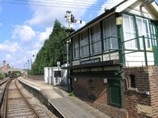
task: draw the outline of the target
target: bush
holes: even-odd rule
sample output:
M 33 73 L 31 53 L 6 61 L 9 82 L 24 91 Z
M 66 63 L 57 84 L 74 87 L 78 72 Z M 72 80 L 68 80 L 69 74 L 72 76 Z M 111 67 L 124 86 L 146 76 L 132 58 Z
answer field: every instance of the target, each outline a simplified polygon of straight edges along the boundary
M 4 76 L 1 72 L 0 74 L 0 79 L 3 79 L 4 77 Z
M 18 77 L 22 75 L 23 74 L 19 71 L 13 71 L 12 74 L 13 77 Z
M 73 91 L 69 93 L 69 96 L 75 96 L 75 95 Z

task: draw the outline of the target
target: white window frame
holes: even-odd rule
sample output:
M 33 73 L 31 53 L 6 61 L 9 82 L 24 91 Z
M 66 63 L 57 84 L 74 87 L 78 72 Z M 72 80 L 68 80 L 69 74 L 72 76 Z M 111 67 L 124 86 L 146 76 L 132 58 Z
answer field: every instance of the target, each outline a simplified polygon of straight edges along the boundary
M 145 40 L 146 49 L 149 50 L 150 49 L 152 45 L 151 40 L 150 32 L 148 19 L 143 18 L 139 17 L 136 17 L 136 21 L 138 30 L 138 36 L 143 36 L 144 34 Z M 144 49 L 143 43 L 143 39 L 141 39 L 139 40 L 140 48 L 140 49 Z M 141 22 L 138 22 L 139 19 Z M 145 21 L 145 26 L 144 24 Z
M 89 49 L 88 36 L 88 30 L 83 31 L 80 35 L 80 55 L 81 59 L 83 57 L 89 56 Z
M 115 16 L 111 16 L 111 17 L 104 20 L 103 23 L 103 37 L 104 51 L 113 50 L 118 49 L 118 44 L 117 31 L 116 24 L 116 20 Z
M 78 59 L 79 57 L 79 36 L 77 35 L 73 37 L 73 59 Z
M 125 49 L 137 49 L 137 39 L 135 39 L 133 38 L 136 38 L 136 30 L 134 22 L 134 16 L 129 15 L 125 14 L 123 16 L 123 27 L 124 41 L 126 41 L 128 42 L 123 43 L 125 44 Z M 129 41 L 127 40 L 131 40 L 132 41 Z M 130 39 L 134 39 L 134 40 L 133 40 Z
M 101 53 L 102 49 L 101 44 L 101 35 L 100 24 L 98 24 L 90 28 L 90 51 L 91 55 Z
M 156 28 L 154 24 L 152 23 L 150 23 L 151 34 L 152 42 L 153 42 L 153 46 L 158 46 L 157 44 L 156 35 Z

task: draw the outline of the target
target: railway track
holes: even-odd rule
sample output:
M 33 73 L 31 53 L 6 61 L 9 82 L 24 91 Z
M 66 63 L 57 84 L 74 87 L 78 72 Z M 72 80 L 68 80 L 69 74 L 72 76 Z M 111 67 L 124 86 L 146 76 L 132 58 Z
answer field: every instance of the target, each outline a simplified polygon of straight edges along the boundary
M 49 112 L 43 104 L 42 106 L 40 102 L 29 93 L 19 84 L 18 79 L 14 79 L 8 83 L 7 88 L 6 86 L 6 91 L 4 95 L 3 101 L 1 109 L 1 118 L 55 118 L 57 117 Z

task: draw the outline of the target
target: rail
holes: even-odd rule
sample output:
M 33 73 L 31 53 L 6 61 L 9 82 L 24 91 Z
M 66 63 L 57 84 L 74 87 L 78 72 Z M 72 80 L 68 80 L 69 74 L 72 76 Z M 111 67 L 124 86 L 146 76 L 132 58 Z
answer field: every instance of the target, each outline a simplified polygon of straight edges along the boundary
M 26 108 L 29 108 L 33 114 L 34 114 L 36 118 L 40 118 L 40 116 L 38 114 L 31 105 L 25 97 L 20 90 L 20 89 L 17 84 L 18 79 L 16 79 L 14 85 L 15 83 L 15 85 L 17 89 L 17 90 L 21 96 L 24 101 L 26 106 L 28 107 Z M 4 109 L 3 117 L 6 118 L 8 117 L 8 102 L 9 88 L 10 84 L 12 80 L 14 80 L 13 78 L 11 81 L 10 80 L 6 86 L 6 89 L 4 99 L 4 108 L 3 111 Z
M 143 35 L 138 37 L 137 37 L 127 40 L 121 42 L 121 38 L 119 37 L 113 36 L 107 37 L 103 39 L 98 40 L 89 42 L 88 44 L 81 46 L 78 43 L 78 47 L 76 48 L 73 47 L 73 48 L 70 52 L 72 56 L 70 57 L 68 61 L 70 61 L 70 62 L 78 60 L 81 61 L 81 59 L 94 57 L 94 56 L 107 54 L 109 55 L 107 60 L 111 60 L 113 55 L 112 56 L 110 55 L 114 52 L 119 52 L 119 54 L 114 58 L 118 58 L 119 55 L 120 62 L 125 64 L 125 60 L 123 60 L 123 56 L 124 57 L 128 54 L 133 53 L 142 52 L 144 53 L 144 57 L 142 57 L 143 59 L 142 63 L 145 63 L 145 66 L 148 66 L 148 63 L 152 60 L 149 60 L 148 53 L 148 52 L 152 52 L 153 54 L 153 59 L 154 57 L 153 63 L 156 65 L 158 65 L 158 39 L 155 37 L 149 38 L 151 37 L 146 37 Z M 84 49 L 87 52 L 82 53 Z M 72 55 L 75 54 L 76 54 L 76 56 Z
M 33 112 L 37 118 L 41 118 L 40 117 L 36 111 L 28 101 L 25 97 L 20 90 L 20 89 L 17 84 L 18 79 L 16 79 L 15 84 L 18 91 L 24 100 L 27 105 Z
M 145 67 L 146 66 L 148 66 L 148 61 L 149 63 L 148 59 L 147 52 L 153 52 L 154 54 L 154 64 L 156 65 L 158 64 L 157 60 L 158 62 L 156 55 L 157 52 L 158 54 L 158 47 L 157 49 L 158 43 L 158 39 L 154 38 L 145 37 L 144 35 L 142 36 L 141 36 L 127 40 L 122 42 L 122 51 L 123 49 L 124 53 L 122 53 L 124 57 L 127 54 L 139 52 L 144 52 Z

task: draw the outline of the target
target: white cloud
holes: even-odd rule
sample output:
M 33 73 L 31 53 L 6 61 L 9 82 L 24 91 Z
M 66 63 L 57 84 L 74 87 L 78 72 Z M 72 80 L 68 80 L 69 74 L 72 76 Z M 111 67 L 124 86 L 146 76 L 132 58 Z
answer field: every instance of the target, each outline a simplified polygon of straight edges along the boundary
M 41 32 L 39 35 L 39 41 L 41 42 L 45 41 L 46 38 L 47 40 L 52 31 L 52 27 L 48 27 L 48 29 L 47 27 L 45 32 Z
M 13 33 L 12 38 L 15 39 L 19 39 L 23 41 L 29 41 L 35 37 L 35 32 L 30 26 L 24 25 L 16 25 L 14 31 L 13 29 Z
M 53 25 L 55 19 L 57 19 L 62 23 L 64 23 L 66 19 L 64 19 L 64 18 L 66 11 L 72 11 L 72 12 L 76 19 L 81 20 L 81 17 L 85 14 L 86 10 L 96 2 L 98 1 L 96 0 L 91 0 L 91 2 L 87 2 L 87 0 L 82 0 L 82 2 L 78 0 L 68 0 L 52 1 L 50 0 L 46 2 L 46 0 L 43 4 L 43 6 L 39 7 L 31 5 L 31 0 L 30 1 L 30 3 L 31 7 L 34 12 L 34 13 L 33 17 L 29 20 L 28 20 L 24 23 L 31 25 L 36 25 L 49 27 Z M 43 1 L 44 0 L 39 0 L 38 3 Z M 47 6 L 44 6 L 45 5 Z
M 12 55 L 11 54 L 7 54 L 6 56 L 7 60 L 10 59 L 12 59 Z
M 101 7 L 100 11 L 99 11 L 98 15 L 102 14 L 105 10 L 106 9 L 110 9 L 116 5 L 123 1 L 124 0 L 107 0 Z
M 33 12 L 33 14 L 31 18 L 25 21 L 23 25 L 15 25 L 12 34 L 12 38 L 17 40 L 15 41 L 17 42 L 6 41 L 1 44 L 0 45 L 0 57 L 2 57 L 12 66 L 18 68 L 24 68 L 24 66 L 27 62 L 28 60 L 32 59 L 33 62 L 35 58 L 33 55 L 37 56 L 36 55 L 46 39 L 48 39 L 51 32 L 52 32 L 52 28 L 54 24 L 55 19 L 59 20 L 62 24 L 66 24 L 64 16 L 65 16 L 66 11 L 70 10 L 77 20 L 85 20 L 81 18 L 85 15 L 85 14 L 88 8 L 89 8 L 98 0 L 91 0 L 91 2 L 87 2 L 87 0 L 81 0 L 83 1 L 77 0 L 61 0 L 57 1 L 47 0 L 39 0 L 35 3 L 43 2 L 42 1 L 45 3 L 48 2 L 49 4 L 41 6 L 36 6 L 32 4 L 33 0 L 29 0 L 30 2 L 30 6 Z M 39 30 L 35 30 L 35 29 L 40 27 L 40 29 Z M 64 8 L 63 5 L 67 5 Z M 0 24 L 0 26 L 2 25 L 4 24 Z M 45 28 L 43 31 L 43 27 Z M 28 44 L 29 41 L 29 45 L 25 45 Z M 81 4 L 82 2 L 82 5 L 78 5 Z M 1 7 L 0 10 L 1 12 Z M 79 25 L 81 24 L 76 24 Z
M 17 25 L 17 26 L 14 31 L 13 36 L 23 37 L 26 34 L 31 36 L 35 39 L 31 41 L 33 42 L 28 44 L 30 45 L 26 45 L 26 44 L 25 42 L 23 46 L 23 42 L 22 44 L 21 41 L 25 41 L 24 39 L 20 41 L 19 42 L 19 48 L 14 48 L 19 50 L 15 50 L 14 53 L 11 53 L 10 51 L 10 55 L 9 57 L 9 53 L 8 55 L 4 55 L 4 59 L 5 57 L 10 63 L 11 61 L 10 65 L 14 66 L 12 67 L 17 67 L 24 68 L 24 64 L 28 63 L 27 62 L 29 59 L 30 61 L 29 63 L 31 64 L 31 59 L 33 63 L 35 59 L 36 58 L 32 56 L 35 55 L 36 57 L 36 53 L 37 54 L 39 50 L 42 46 L 46 38 L 47 39 L 48 39 L 50 34 L 52 31 L 52 27 L 47 27 L 44 32 L 40 31 L 36 31 L 36 32 L 32 30 L 33 32 L 34 33 L 30 33 L 29 30 L 25 30 L 28 28 L 29 29 L 33 29 L 30 26 L 24 27 L 26 25 L 22 26 Z M 10 44 L 14 44 L 14 42 L 10 42 Z M 30 38 L 26 36 L 27 38 L 28 39 L 32 39 Z M 9 46 L 8 48 L 10 50 L 11 50 Z M 3 47 L 2 47 L 3 49 L 5 48 Z M 26 65 L 25 65 L 25 67 L 26 69 Z M 1 47 L 0 50 L 1 52 Z M 8 58 L 11 57 L 13 58 Z M 24 35 L 24 31 L 25 33 Z M 18 34 L 16 34 L 17 32 Z M 28 41 L 27 39 L 26 41 Z M 19 33 L 18 32 L 19 30 Z M 20 32 L 21 31 L 23 32 Z
M 12 53 L 17 51 L 18 49 L 19 51 L 19 46 L 17 42 L 11 42 L 7 40 L 2 44 L 0 44 L 0 52 L 4 52 L 2 53 L 7 52 Z
M 5 40 L 4 42 L 0 44 L 0 58 L 1 56 L 0 60 L 0 64 L 2 64 L 2 61 L 5 60 L 7 61 L 5 62 L 12 66 L 19 66 L 14 63 L 18 62 L 21 58 L 17 58 L 19 57 L 19 53 L 20 55 L 22 50 L 21 48 L 19 44 L 20 43 L 14 42 L 12 42 L 8 40 Z
M 40 49 L 46 39 L 48 39 L 50 34 L 51 34 L 52 30 L 52 27 L 47 27 L 44 32 L 38 32 L 36 38 L 37 36 L 37 41 L 34 46 L 34 48 L 35 48 L 38 49 L 36 48 Z

